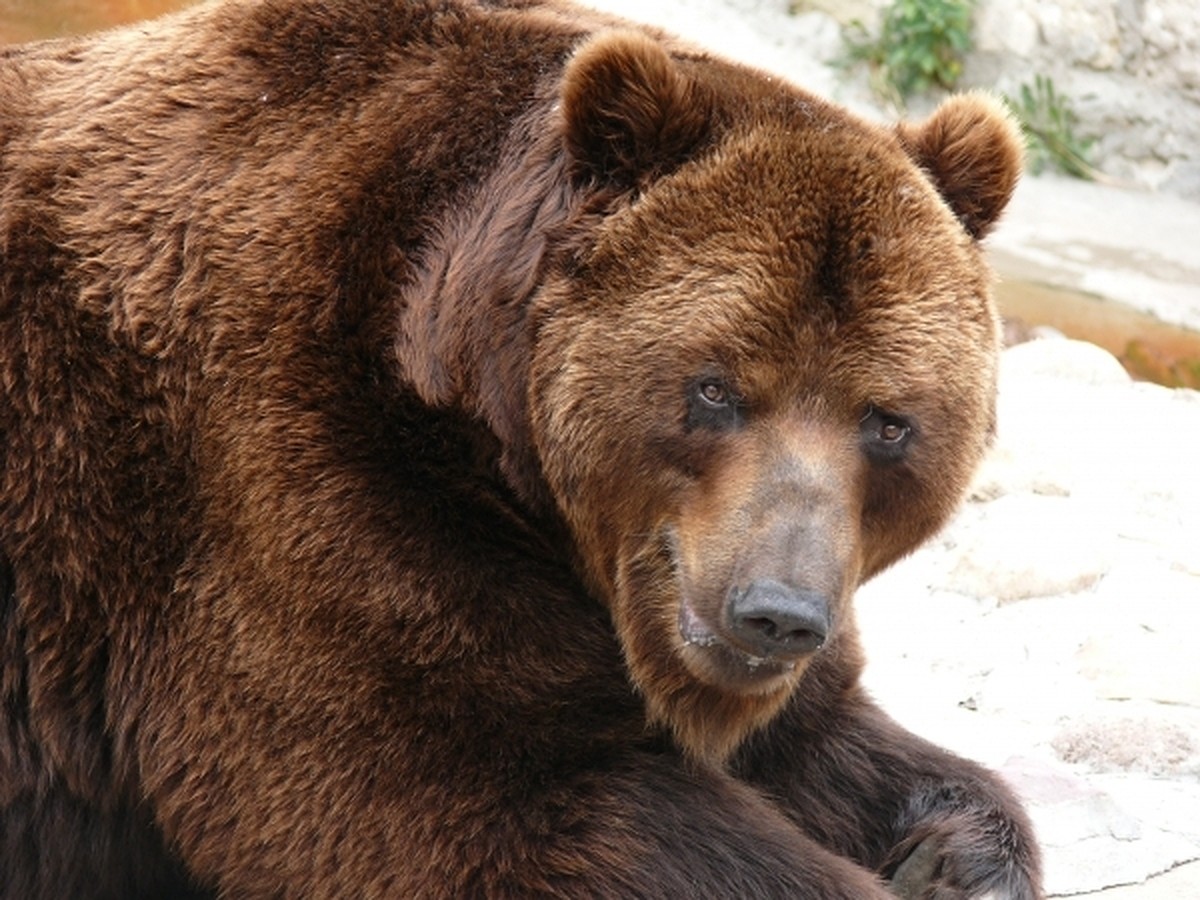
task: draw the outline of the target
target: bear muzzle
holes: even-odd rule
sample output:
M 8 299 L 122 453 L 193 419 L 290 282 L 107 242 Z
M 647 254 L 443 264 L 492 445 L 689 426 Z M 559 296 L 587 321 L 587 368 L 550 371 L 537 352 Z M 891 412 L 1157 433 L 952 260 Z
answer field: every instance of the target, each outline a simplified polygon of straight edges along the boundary
M 732 640 L 752 657 L 783 662 L 796 661 L 820 649 L 831 631 L 830 603 L 823 595 L 815 591 L 793 588 L 773 579 L 760 579 L 752 582 L 743 589 L 736 587 L 730 590 L 723 611 L 725 629 Z
M 802 672 L 810 658 L 823 647 L 832 634 L 834 625 L 830 602 L 819 592 L 791 587 L 778 580 L 763 578 L 729 590 L 714 620 L 698 611 L 686 595 L 681 598 L 678 620 L 679 634 L 683 642 L 683 656 L 691 670 L 703 681 L 728 690 L 757 693 L 784 679 L 792 680 Z

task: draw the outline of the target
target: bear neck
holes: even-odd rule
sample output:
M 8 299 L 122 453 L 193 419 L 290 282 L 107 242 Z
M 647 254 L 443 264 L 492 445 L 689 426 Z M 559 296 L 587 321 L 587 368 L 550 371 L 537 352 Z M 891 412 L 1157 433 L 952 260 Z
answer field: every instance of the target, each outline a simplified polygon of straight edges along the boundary
M 482 424 L 497 439 L 499 470 L 511 489 L 534 511 L 548 511 L 554 505 L 534 450 L 529 425 L 527 393 L 532 338 L 528 311 L 544 277 L 556 242 L 582 205 L 579 193 L 572 185 L 554 111 L 542 111 L 516 124 L 492 174 L 461 196 L 433 239 L 421 252 L 415 276 L 403 287 L 395 348 L 402 377 L 431 408 L 456 408 Z

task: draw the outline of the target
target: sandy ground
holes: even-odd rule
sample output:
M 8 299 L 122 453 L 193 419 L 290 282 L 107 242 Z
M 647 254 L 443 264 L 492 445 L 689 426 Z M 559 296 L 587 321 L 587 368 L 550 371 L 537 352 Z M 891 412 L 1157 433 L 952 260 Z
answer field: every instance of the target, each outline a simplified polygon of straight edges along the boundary
M 1200 393 L 1132 382 L 1111 355 L 1088 343 L 1048 338 L 1013 347 L 1003 359 L 998 440 L 961 515 L 929 546 L 864 587 L 859 594 L 860 618 L 871 661 L 866 682 L 885 706 L 912 729 L 1001 771 L 1026 799 L 1043 843 L 1049 893 L 1111 900 L 1194 900 L 1200 896 L 1200 669 L 1194 645 L 1200 629 Z M 1200 206 L 1174 198 L 1056 178 L 1027 178 L 988 247 L 1000 276 L 1084 290 L 1200 330 Z M 736 0 L 592 0 L 592 5 L 662 26 L 728 55 L 770 70 L 874 118 L 885 118 L 858 84 L 843 84 L 828 63 L 838 46 L 837 27 L 823 15 L 786 16 L 784 2 Z

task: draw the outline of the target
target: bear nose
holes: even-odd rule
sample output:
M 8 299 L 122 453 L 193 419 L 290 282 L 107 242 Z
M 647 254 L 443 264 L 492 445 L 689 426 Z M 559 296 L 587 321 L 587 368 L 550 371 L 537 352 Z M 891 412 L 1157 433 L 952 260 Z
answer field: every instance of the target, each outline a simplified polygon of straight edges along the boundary
M 816 651 L 825 643 L 830 627 L 829 603 L 817 592 L 793 589 L 775 580 L 763 579 L 751 582 L 744 590 L 733 589 L 728 598 L 726 612 L 729 626 L 738 643 L 755 656 L 774 659 L 796 659 Z

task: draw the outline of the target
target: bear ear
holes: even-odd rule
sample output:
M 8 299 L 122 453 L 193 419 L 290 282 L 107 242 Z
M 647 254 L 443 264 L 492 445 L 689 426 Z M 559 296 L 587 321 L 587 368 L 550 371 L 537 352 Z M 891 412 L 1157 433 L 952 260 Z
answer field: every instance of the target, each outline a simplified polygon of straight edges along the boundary
M 667 173 L 693 155 L 710 130 L 713 102 L 708 92 L 686 74 L 656 41 L 637 31 L 613 31 L 600 34 L 579 48 L 565 69 L 561 94 L 566 146 L 576 176 L 586 180 L 628 188 L 643 186 L 657 176 Z
M 1001 101 L 983 93 L 977 92 L 952 97 L 943 102 L 928 119 L 919 123 L 902 123 L 897 126 L 898 135 L 909 156 L 923 168 L 970 235 L 977 240 L 985 236 L 998 219 L 1010 199 L 1023 167 L 1024 143 L 1019 127 Z

